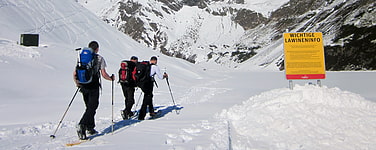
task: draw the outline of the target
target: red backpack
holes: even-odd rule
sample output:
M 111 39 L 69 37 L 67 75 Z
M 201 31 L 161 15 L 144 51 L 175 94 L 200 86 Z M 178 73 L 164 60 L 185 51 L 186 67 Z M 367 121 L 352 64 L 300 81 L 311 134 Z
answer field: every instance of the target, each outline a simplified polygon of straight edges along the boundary
M 134 62 L 126 60 L 124 60 L 120 63 L 119 76 L 119 83 L 122 83 L 127 84 L 131 86 L 135 86 L 134 73 L 135 75 L 136 69 L 136 64 Z

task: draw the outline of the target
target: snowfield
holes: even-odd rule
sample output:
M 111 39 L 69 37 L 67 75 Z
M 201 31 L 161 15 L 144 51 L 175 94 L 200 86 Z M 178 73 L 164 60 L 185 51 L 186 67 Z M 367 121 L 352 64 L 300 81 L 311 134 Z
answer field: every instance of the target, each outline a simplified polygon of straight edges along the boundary
M 251 149 L 264 150 L 275 149 L 279 150 L 292 149 L 330 149 L 335 150 L 376 149 L 376 106 L 375 81 L 376 72 L 327 72 L 327 79 L 322 80 L 323 87 L 315 85 L 316 81 L 294 81 L 294 90 L 290 90 L 284 73 L 268 68 L 261 68 L 250 65 L 248 69 L 230 69 L 208 64 L 191 64 L 180 59 L 167 57 L 151 49 L 146 48 L 103 22 L 96 16 L 74 0 L 61 1 L 55 0 L 33 0 L 23 1 L 1 0 L 0 5 L 0 68 L 1 72 L 0 85 L 0 149 L 30 149 L 34 150 L 47 149 L 142 149 L 176 149 L 180 150 L 201 149 L 232 149 L 236 150 Z M 76 126 L 84 110 L 82 95 L 78 93 L 60 127 L 55 135 L 55 139 L 49 138 L 54 132 L 76 89 L 72 79 L 72 72 L 75 66 L 77 54 L 74 49 L 88 44 L 92 40 L 97 40 L 101 46 L 99 52 L 107 61 L 107 71 L 116 75 L 121 61 L 137 54 L 141 60 L 147 60 L 154 55 L 159 56 L 158 66 L 169 74 L 169 79 L 176 106 L 174 106 L 166 81 L 157 79 L 159 87 L 154 89 L 154 106 L 163 111 L 162 117 L 154 120 L 122 120 L 120 112 L 124 107 L 124 98 L 119 84 L 115 83 L 114 105 L 111 104 L 111 82 L 103 80 L 99 106 L 96 116 L 96 129 L 100 132 L 92 140 L 69 148 L 65 144 L 77 141 Z M 19 46 L 19 35 L 23 33 L 40 33 L 40 47 Z M 135 93 L 136 103 L 133 110 L 141 109 L 140 90 Z M 112 110 L 114 110 L 115 132 L 111 131 Z

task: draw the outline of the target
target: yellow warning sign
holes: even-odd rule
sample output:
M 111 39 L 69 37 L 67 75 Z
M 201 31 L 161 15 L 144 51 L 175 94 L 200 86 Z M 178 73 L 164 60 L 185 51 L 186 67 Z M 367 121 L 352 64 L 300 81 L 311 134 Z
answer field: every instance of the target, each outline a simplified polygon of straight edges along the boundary
M 325 65 L 324 50 L 322 32 L 311 32 L 307 33 L 283 33 L 284 45 L 285 65 L 286 75 L 286 79 L 325 79 Z

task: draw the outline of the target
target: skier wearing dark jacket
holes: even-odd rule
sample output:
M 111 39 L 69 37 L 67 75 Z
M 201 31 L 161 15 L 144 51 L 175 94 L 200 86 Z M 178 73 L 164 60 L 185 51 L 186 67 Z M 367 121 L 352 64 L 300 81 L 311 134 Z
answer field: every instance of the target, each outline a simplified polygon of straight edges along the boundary
M 150 74 L 151 80 L 147 81 L 141 88 L 144 93 L 144 95 L 143 104 L 142 104 L 138 118 L 140 120 L 144 120 L 145 117 L 147 112 L 147 106 L 149 109 L 149 114 L 150 116 L 154 116 L 156 114 L 154 111 L 152 97 L 153 99 L 153 87 L 155 80 L 154 81 L 154 77 L 156 74 L 158 78 L 162 80 L 163 79 L 168 77 L 168 74 L 164 73 L 163 75 L 157 65 L 157 57 L 153 56 L 150 60 L 151 67 L 150 68 Z
M 94 134 L 99 133 L 94 129 L 95 125 L 95 117 L 97 107 L 98 109 L 99 101 L 100 79 L 100 75 L 107 80 L 113 81 L 115 79 L 115 75 L 109 76 L 105 68 L 106 67 L 106 63 L 103 57 L 98 54 L 97 54 L 99 50 L 99 44 L 95 41 L 91 41 L 88 46 L 92 49 L 93 49 L 96 54 L 94 58 L 98 62 L 95 66 L 95 70 L 96 74 L 93 78 L 91 83 L 87 84 L 79 84 L 77 80 L 76 71 L 73 72 L 73 74 L 74 80 L 77 86 L 81 88 L 80 92 L 82 93 L 86 108 L 86 109 L 78 125 L 77 133 L 78 133 L 80 139 L 86 139 L 86 131 L 90 134 Z
M 127 82 L 121 83 L 121 85 L 124 97 L 125 97 L 125 108 L 122 113 L 122 115 L 123 119 L 127 119 L 132 116 L 134 115 L 132 111 L 131 110 L 135 102 L 134 97 L 134 95 L 136 84 L 134 80 L 130 80 L 130 82 Z M 132 56 L 130 60 L 130 61 L 134 63 L 129 63 L 128 66 L 131 71 L 135 68 L 137 61 L 138 63 L 138 59 L 136 56 Z

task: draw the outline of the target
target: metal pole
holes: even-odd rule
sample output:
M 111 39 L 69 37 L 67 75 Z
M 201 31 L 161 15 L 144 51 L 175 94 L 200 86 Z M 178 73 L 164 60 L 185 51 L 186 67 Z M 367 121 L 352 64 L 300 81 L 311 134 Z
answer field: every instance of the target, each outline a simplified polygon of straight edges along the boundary
M 173 96 L 169 82 L 168 78 L 166 78 L 166 80 L 169 90 L 171 96 L 174 106 L 176 106 Z M 176 109 L 176 114 L 178 114 L 178 112 Z
M 293 90 L 293 81 L 291 80 L 289 80 L 289 86 L 290 90 Z
M 111 95 L 112 99 L 112 135 L 114 131 L 114 81 L 112 78 L 112 95 L 111 93 L 112 97 Z
M 318 83 L 319 87 L 322 87 L 321 80 L 317 80 L 317 85 Z
M 61 119 L 58 124 L 57 128 L 56 129 L 52 135 L 49 136 L 53 139 L 55 138 L 55 135 L 59 128 L 62 122 L 66 115 L 66 114 L 70 107 L 80 88 L 81 87 L 78 87 L 74 94 L 74 95 L 71 100 Z
M 134 109 L 135 113 L 133 114 L 136 115 L 138 105 L 139 105 L 140 100 L 143 93 L 142 91 L 141 91 L 138 99 L 136 105 Z

